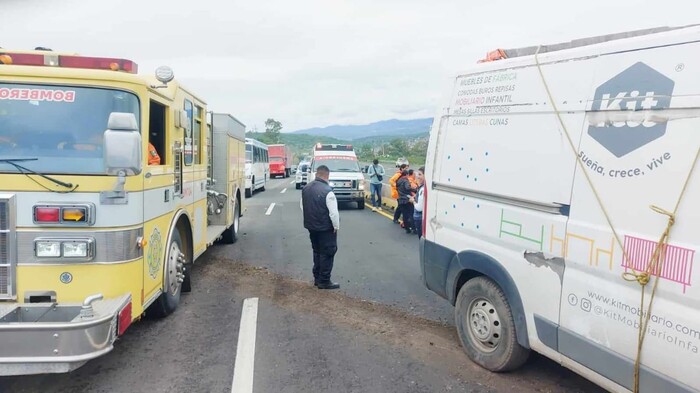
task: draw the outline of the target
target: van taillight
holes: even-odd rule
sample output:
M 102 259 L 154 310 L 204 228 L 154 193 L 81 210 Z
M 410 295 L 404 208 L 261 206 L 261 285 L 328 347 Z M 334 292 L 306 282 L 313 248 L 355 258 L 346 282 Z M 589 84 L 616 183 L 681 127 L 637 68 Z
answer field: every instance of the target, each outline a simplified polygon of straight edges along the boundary
M 421 235 L 424 239 L 426 235 L 426 230 L 427 218 L 428 214 L 427 210 L 428 190 L 426 185 L 424 185 L 423 188 L 423 196 L 424 202 L 422 218 L 422 233 Z

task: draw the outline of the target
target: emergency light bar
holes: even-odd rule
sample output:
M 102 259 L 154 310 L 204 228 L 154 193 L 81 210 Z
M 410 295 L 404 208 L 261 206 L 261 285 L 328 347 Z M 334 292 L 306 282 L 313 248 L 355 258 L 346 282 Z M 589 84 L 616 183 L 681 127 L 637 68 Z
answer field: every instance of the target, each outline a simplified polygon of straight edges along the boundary
M 317 151 L 353 151 L 353 146 L 349 144 L 348 145 L 340 144 L 324 144 L 318 143 L 315 147 L 316 152 Z
M 131 60 L 112 58 L 90 57 L 49 54 L 17 53 L 6 53 L 0 52 L 0 64 L 7 65 L 44 66 L 71 68 L 94 69 L 104 70 L 121 71 L 136 74 L 138 70 L 138 65 Z

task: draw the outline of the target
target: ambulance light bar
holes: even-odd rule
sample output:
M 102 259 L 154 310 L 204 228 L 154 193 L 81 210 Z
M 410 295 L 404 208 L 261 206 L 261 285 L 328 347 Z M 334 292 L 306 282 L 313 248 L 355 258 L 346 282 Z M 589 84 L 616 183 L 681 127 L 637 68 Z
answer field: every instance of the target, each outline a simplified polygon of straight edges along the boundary
M 121 71 L 136 74 L 138 70 L 138 65 L 131 60 L 112 58 L 90 57 L 49 54 L 17 53 L 6 53 L 0 52 L 0 64 L 7 65 L 46 66 L 69 68 L 96 69 L 103 70 Z
M 315 151 L 352 151 L 354 147 L 350 144 L 345 145 L 343 144 L 326 144 L 318 143 L 315 147 Z

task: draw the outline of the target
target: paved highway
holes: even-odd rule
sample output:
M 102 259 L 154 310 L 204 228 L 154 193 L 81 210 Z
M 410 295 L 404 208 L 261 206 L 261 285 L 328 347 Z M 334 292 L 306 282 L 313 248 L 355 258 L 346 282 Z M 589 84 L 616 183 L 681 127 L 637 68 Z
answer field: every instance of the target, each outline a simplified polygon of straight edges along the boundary
M 341 229 L 333 279 L 342 285 L 339 291 L 320 291 L 311 286 L 311 252 L 307 233 L 302 226 L 299 205 L 300 191 L 296 190 L 290 179 L 272 180 L 266 190 L 248 199 L 239 242 L 230 246 L 216 246 L 208 251 L 193 268 L 193 292 L 183 295 L 181 306 L 174 315 L 162 320 L 147 318 L 133 325 L 110 353 L 69 374 L 0 378 L 0 392 L 231 392 L 235 377 L 237 392 L 290 392 L 601 392 L 597 387 L 547 359 L 534 355 L 523 369 L 509 374 L 492 374 L 472 364 L 461 349 L 452 322 L 453 308 L 423 287 L 418 261 L 416 236 L 407 235 L 387 218 L 369 210 L 355 210 L 355 204 L 341 207 Z

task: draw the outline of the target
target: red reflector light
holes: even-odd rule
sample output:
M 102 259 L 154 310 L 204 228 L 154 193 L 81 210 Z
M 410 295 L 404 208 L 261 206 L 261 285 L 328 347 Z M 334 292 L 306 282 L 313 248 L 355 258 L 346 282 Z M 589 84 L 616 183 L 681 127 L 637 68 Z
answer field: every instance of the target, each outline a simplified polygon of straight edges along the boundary
M 59 56 L 59 63 L 60 67 L 75 68 L 114 70 L 115 71 L 120 70 L 136 74 L 138 66 L 133 61 L 122 59 L 90 57 L 72 56 Z
M 130 302 L 118 313 L 117 330 L 117 335 L 121 337 L 130 325 L 132 321 L 132 303 Z
M 50 223 L 58 223 L 60 220 L 60 209 L 57 207 L 34 207 L 34 218 L 35 222 Z

